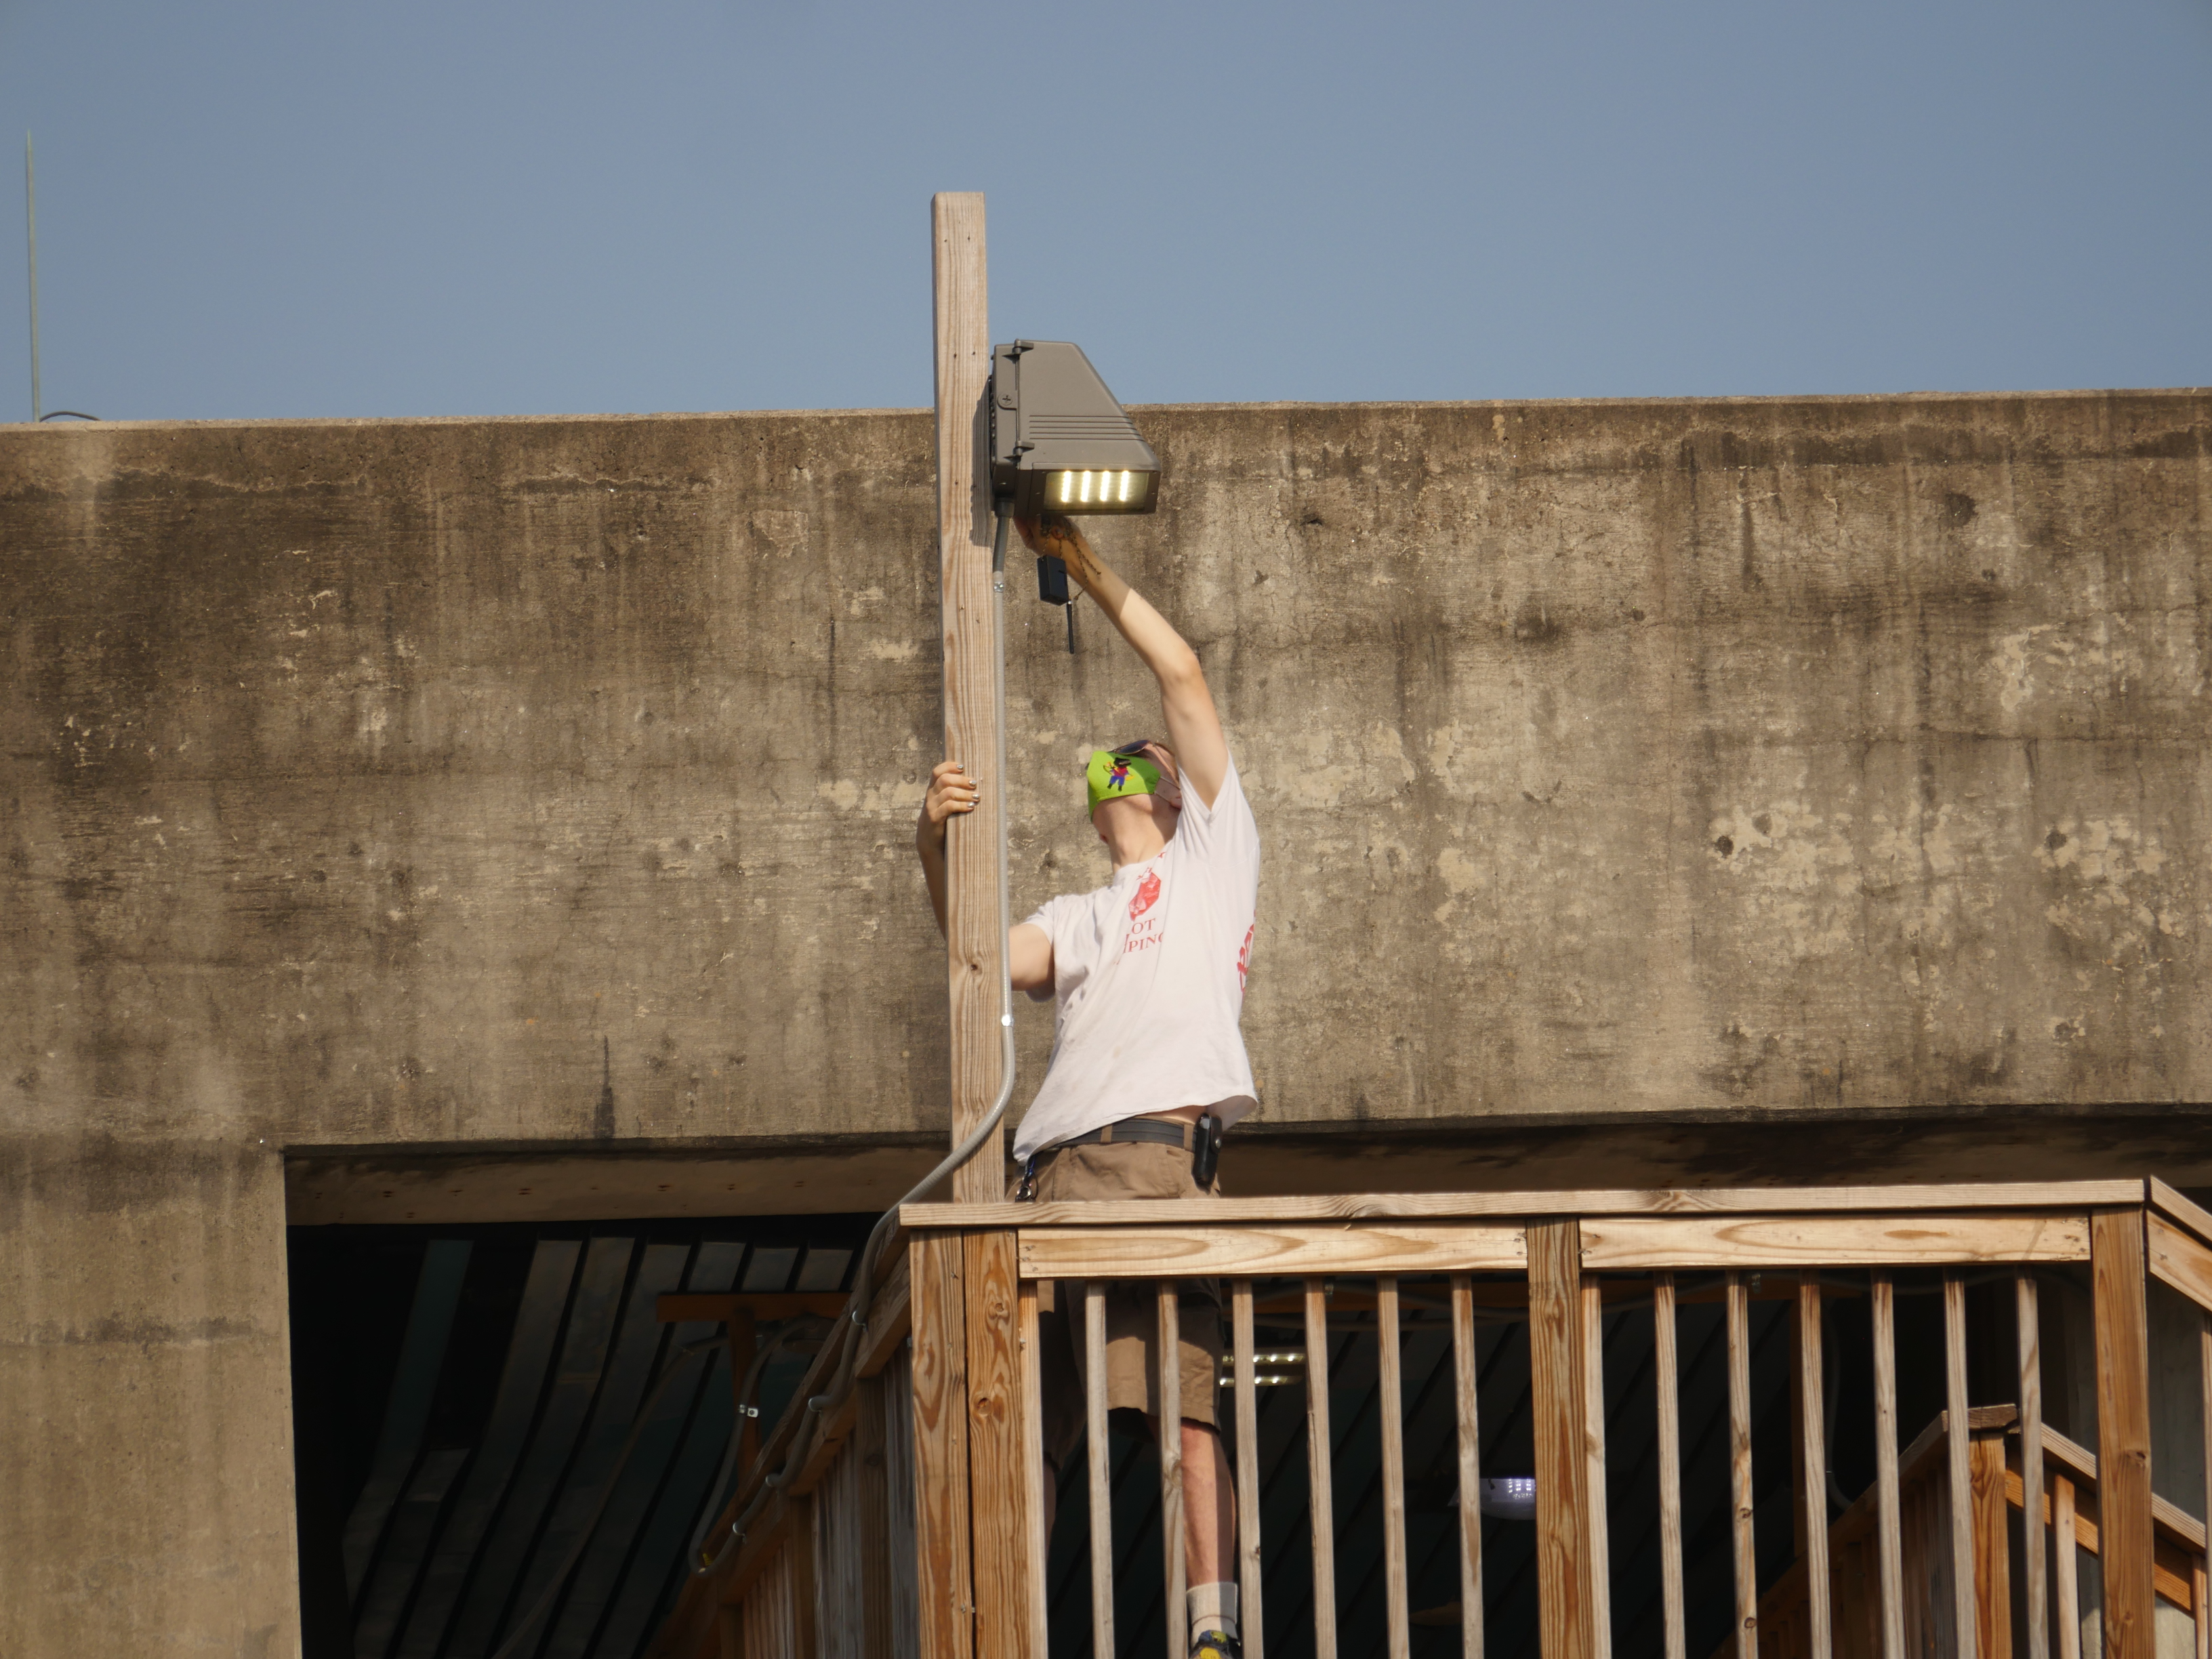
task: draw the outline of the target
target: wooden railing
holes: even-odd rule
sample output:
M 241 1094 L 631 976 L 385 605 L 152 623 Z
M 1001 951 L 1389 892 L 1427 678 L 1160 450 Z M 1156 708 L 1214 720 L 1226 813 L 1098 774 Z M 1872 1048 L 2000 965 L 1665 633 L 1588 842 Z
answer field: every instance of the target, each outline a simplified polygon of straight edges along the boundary
M 760 1513 L 722 1570 L 694 1581 L 653 1650 L 660 1655 L 953 1659 L 1133 1653 L 1129 1623 L 1116 1630 L 1115 1482 L 1109 1466 L 1102 1344 L 1093 1342 L 1085 1486 L 1091 1587 L 1086 1609 L 1063 1593 L 1056 1613 L 1088 1628 L 1049 1629 L 1036 1291 L 1052 1280 L 1091 1323 L 1110 1280 L 1152 1282 L 1169 1332 L 1183 1280 L 1224 1284 L 1244 1649 L 1336 1658 L 1339 1563 L 1358 1541 L 1338 1536 L 1345 1431 L 1331 1423 L 1330 1368 L 1371 1354 L 1378 1486 L 1377 1629 L 1344 1638 L 1399 1659 L 1451 1646 L 1475 1659 L 1514 1587 L 1484 1572 L 1512 1523 L 1482 1520 L 1481 1327 L 1526 1337 L 1527 1462 L 1534 1477 L 1533 1541 L 1513 1571 L 1534 1581 L 1531 1640 L 1498 1644 L 1555 1659 L 1609 1659 L 1615 1645 L 1686 1659 L 1695 1629 L 1741 1656 L 2080 1655 L 2084 1614 L 2106 1659 L 2151 1659 L 2162 1601 L 2209 1652 L 2203 1525 L 2153 1487 L 2148 1285 L 2160 1280 L 2194 1304 L 2197 1400 L 2212 1440 L 2212 1218 L 2155 1180 L 2014 1186 L 1443 1195 L 1195 1202 L 908 1206 L 904 1257 L 868 1327 L 877 1409 L 911 1403 L 911 1451 L 855 1434 L 865 1409 L 779 1425 L 750 1477 L 782 1466 L 794 1435 L 815 1437 L 803 1476 Z M 2095 1452 L 2045 1424 L 2041 1310 L 2047 1286 L 2079 1282 L 2087 1311 Z M 1845 1403 L 1872 1420 L 1872 1478 L 1832 1516 L 1827 1330 L 1846 1307 L 1869 1338 L 1870 1385 Z M 1262 1500 L 1260 1352 L 1304 1378 L 1303 1540 Z M 1778 1437 L 1755 1422 L 1753 1347 L 1787 1329 L 1792 1552 L 1762 1551 L 1759 1515 L 1773 1516 Z M 1457 1540 L 1421 1583 L 1454 1582 L 1459 1601 L 1422 1607 L 1407 1547 L 1409 1487 L 1449 1491 Z M 1181 1475 L 1172 1437 L 1158 1466 L 1161 1591 L 1151 1606 L 1179 1610 Z M 1419 1351 L 1432 1367 L 1421 1407 L 1444 1426 L 1408 1469 L 1404 1355 Z M 1685 1491 L 1713 1492 L 1711 1562 L 1686 1581 Z M 1611 1559 L 1610 1536 L 1634 1537 L 1638 1573 L 1656 1549 L 1656 1587 L 1646 1596 Z M 1638 1474 L 1608 1481 L 1608 1431 L 1623 1437 L 1634 1412 Z M 1298 1543 L 1296 1606 L 1270 1605 L 1269 1578 Z M 1969 1291 L 1981 1316 L 2002 1304 L 2010 1340 L 1969 1339 Z M 1899 1390 L 1942 1403 L 1905 1444 Z M 1701 1331 L 1725 1378 L 1688 1364 L 1683 1332 Z M 1911 1328 L 1941 1332 L 1899 1343 L 1899 1300 L 1924 1296 Z M 2202 1510 L 2207 1486 L 2196 1443 L 2182 1497 Z M 1723 1426 L 1685 1442 L 1685 1407 Z M 1153 1626 L 1182 1659 L 1179 1617 Z M 2094 1557 L 2100 1594 L 2085 1601 L 2081 1561 Z M 1167 1364 L 1159 1387 L 1173 1413 L 1178 1369 Z

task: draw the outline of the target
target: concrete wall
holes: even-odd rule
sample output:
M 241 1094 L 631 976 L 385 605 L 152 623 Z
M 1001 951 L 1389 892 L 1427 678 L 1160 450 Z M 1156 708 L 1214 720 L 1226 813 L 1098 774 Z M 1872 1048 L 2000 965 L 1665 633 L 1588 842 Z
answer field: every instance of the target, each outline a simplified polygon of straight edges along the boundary
M 927 416 L 885 412 L 593 420 L 0 428 L 0 1231 L 7 1253 L 0 1526 L 0 1650 L 222 1651 L 292 1627 L 279 1225 L 286 1151 L 399 1157 L 432 1147 L 738 1152 L 805 1142 L 818 1159 L 933 1140 L 941 1127 L 943 963 L 908 848 L 911 814 L 939 731 Z M 1472 1136 L 1546 1125 L 1819 1122 L 1818 1137 L 1755 1128 L 1779 1167 L 1875 1117 L 2170 1111 L 2212 1099 L 2205 965 L 2212 394 L 2196 392 L 1973 398 L 1152 409 L 1139 418 L 1167 460 L 1166 511 L 1101 531 L 1102 546 L 1199 645 L 1228 720 L 1269 849 L 1247 1025 L 1272 1131 L 1313 1133 L 1375 1121 Z M 1014 606 L 1010 744 L 1017 907 L 1104 875 L 1081 815 L 1077 751 L 1155 722 L 1149 684 L 1087 609 L 1071 659 L 1057 611 Z M 1039 1075 L 1049 1015 L 1026 1012 L 1024 1074 Z M 152 1559 L 167 1577 L 147 1595 L 115 1586 Z M 897 1184 L 880 1169 L 835 1208 Z

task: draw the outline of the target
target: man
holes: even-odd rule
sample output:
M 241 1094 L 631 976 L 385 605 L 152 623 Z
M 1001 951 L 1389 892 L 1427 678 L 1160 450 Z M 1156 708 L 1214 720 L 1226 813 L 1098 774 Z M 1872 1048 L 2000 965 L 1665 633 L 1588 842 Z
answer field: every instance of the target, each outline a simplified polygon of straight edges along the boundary
M 1054 1044 L 1047 1075 L 1021 1124 L 1013 1152 L 1024 1169 L 1023 1193 L 1042 1202 L 1214 1196 L 1218 1183 L 1194 1178 L 1194 1162 L 1211 1164 L 1220 1132 L 1254 1108 L 1254 1083 L 1238 1024 L 1253 935 L 1260 837 L 1195 653 L 1158 611 L 1103 563 L 1069 520 L 1054 515 L 1018 526 L 1033 552 L 1057 556 L 1157 677 L 1167 741 L 1140 740 L 1092 753 L 1085 773 L 1091 822 L 1115 866 L 1108 886 L 1053 899 L 1008 933 L 1012 982 L 1037 1000 L 1057 995 Z M 1179 1354 L 1188 1622 L 1193 1659 L 1238 1659 L 1231 1477 L 1215 1417 L 1221 1335 L 1218 1285 L 1184 1285 Z M 1079 1297 L 1045 1285 L 1040 1295 L 1048 1510 L 1084 1426 L 1084 1324 Z M 1139 1412 L 1159 1443 L 1158 1315 L 1151 1285 L 1127 1283 L 1107 1297 L 1109 1408 Z M 935 767 L 916 827 L 917 847 L 940 928 L 945 927 L 945 826 L 951 817 L 973 811 L 985 781 L 949 761 Z

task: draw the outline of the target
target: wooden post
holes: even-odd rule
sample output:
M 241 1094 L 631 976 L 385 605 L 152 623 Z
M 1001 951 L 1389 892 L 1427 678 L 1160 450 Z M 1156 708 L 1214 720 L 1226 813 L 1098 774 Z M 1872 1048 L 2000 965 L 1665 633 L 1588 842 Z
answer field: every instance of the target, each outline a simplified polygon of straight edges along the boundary
M 1530 1223 L 1526 1231 L 1528 1283 L 1540 1638 L 1539 1650 L 1546 1659 L 1586 1659 L 1589 1652 L 1587 1553 L 1583 1545 L 1585 1446 L 1579 1285 L 1580 1232 L 1577 1220 Z
M 975 1600 L 971 1574 L 968 1430 L 968 1349 L 964 1318 L 963 1241 L 956 1232 L 917 1234 L 910 1248 L 909 1287 L 912 1351 L 913 1455 L 918 1577 L 918 1646 L 920 1659 L 970 1659 L 974 1652 Z
M 1001 913 L 998 860 L 1006 780 L 995 775 L 1002 749 L 996 690 L 1003 660 L 991 573 L 991 521 L 982 406 L 991 368 L 983 198 L 980 193 L 942 192 L 933 198 L 936 441 L 945 757 L 961 762 L 981 786 L 977 810 L 949 823 L 946 849 L 952 1142 L 963 1140 L 988 1110 L 1001 1084 L 1003 985 L 1006 919 Z M 995 1134 L 952 1179 L 956 1202 L 999 1202 L 1004 1198 L 1003 1139 Z
M 969 1507 L 973 1533 L 973 1576 L 975 1621 L 975 1659 L 1019 1659 L 1029 1651 L 1032 1634 L 1030 1501 L 1036 1474 L 1024 1422 L 1018 1271 L 1013 1231 L 1000 1228 L 968 1231 L 962 1241 L 964 1267 Z
M 2154 1652 L 2153 1566 L 2154 1545 L 2148 1388 L 2148 1371 L 2143 1217 L 2139 1208 L 2094 1211 L 2091 1222 L 2099 1431 L 2098 1495 L 2105 1659 L 2151 1659 Z

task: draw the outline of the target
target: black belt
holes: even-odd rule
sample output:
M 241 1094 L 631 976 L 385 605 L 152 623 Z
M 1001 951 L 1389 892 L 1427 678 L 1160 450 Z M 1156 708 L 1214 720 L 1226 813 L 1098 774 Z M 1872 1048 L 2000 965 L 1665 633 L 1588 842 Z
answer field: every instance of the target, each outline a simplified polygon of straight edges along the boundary
M 1140 1117 L 1127 1118 L 1091 1132 L 1069 1138 L 1042 1150 L 1046 1154 L 1070 1147 L 1093 1145 L 1148 1143 L 1172 1146 L 1188 1151 L 1193 1148 L 1193 1133 L 1197 1126 L 1191 1121 Z

